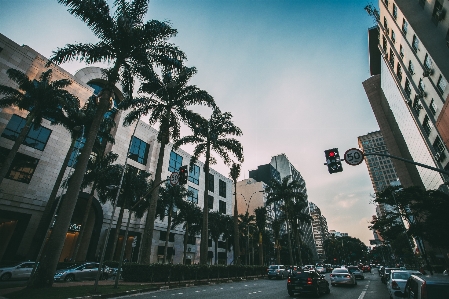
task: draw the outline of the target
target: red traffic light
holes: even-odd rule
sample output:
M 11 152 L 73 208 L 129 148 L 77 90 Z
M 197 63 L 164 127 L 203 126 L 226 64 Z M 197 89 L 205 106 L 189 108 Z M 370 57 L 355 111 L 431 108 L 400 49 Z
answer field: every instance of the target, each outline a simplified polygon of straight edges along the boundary
M 329 156 L 332 157 L 336 156 L 335 155 L 335 152 L 329 152 Z

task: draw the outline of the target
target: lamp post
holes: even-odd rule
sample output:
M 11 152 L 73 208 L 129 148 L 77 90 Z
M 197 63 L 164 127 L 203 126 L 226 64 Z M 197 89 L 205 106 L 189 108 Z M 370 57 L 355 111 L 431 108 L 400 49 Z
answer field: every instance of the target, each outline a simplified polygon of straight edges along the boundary
M 74 167 L 71 167 L 68 175 L 62 186 L 62 191 L 57 201 L 57 204 L 53 213 L 50 223 L 48 227 L 43 241 L 41 246 L 33 269 L 28 282 L 28 286 L 32 286 L 35 276 L 36 271 L 38 268 L 40 259 L 44 248 L 46 244 L 46 241 L 50 234 L 50 230 L 54 223 L 56 218 L 59 206 L 62 200 L 62 195 L 63 195 L 68 183 L 68 181 L 74 170 Z M 82 126 L 75 126 L 73 130 L 77 132 L 81 130 L 81 141 L 84 137 L 85 128 L 83 124 Z M 80 142 L 75 151 L 74 159 L 77 159 L 81 147 Z

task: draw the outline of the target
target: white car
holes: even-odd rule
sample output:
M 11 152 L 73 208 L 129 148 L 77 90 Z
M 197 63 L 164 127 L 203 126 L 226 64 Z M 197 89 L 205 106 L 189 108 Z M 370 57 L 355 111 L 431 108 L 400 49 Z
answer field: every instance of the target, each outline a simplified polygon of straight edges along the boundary
M 325 274 L 326 272 L 326 268 L 322 266 L 318 266 L 317 268 L 316 266 L 316 271 L 320 274 Z
M 400 298 L 394 295 L 394 292 L 399 291 L 404 292 L 406 283 L 408 279 L 411 275 L 415 275 L 422 276 L 422 273 L 418 271 L 414 270 L 392 270 L 387 281 L 387 288 L 391 298 L 395 299 Z
M 0 268 L 0 280 L 2 281 L 6 281 L 12 279 L 28 279 L 31 275 L 35 262 L 22 262 L 10 267 L 4 267 Z

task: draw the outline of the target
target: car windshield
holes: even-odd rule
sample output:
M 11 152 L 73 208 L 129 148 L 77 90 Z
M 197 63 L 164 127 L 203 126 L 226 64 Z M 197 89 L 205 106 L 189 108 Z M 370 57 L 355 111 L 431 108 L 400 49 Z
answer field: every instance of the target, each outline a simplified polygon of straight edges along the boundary
M 411 274 L 406 272 L 392 272 L 392 279 L 394 279 L 407 280 Z
M 352 273 L 356 271 L 358 271 L 360 270 L 356 267 L 350 267 L 349 266 L 348 271 Z
M 279 266 L 275 266 L 273 265 L 268 268 L 270 269 L 277 269 L 278 267 Z

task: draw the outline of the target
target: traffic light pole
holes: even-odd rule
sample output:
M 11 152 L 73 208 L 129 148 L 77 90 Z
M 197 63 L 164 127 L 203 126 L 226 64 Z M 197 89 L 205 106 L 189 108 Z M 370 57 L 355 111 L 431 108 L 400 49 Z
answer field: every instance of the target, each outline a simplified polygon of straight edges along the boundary
M 449 171 L 444 170 L 433 167 L 420 163 L 409 160 L 402 158 L 386 154 L 380 153 L 363 153 L 364 156 L 383 156 L 388 157 L 402 161 L 408 163 L 413 164 L 418 166 L 436 171 L 443 174 L 449 175 Z

